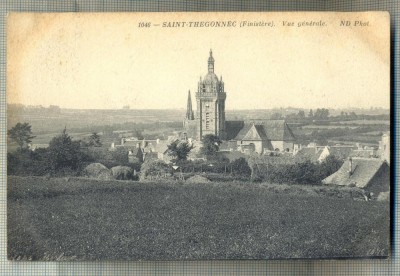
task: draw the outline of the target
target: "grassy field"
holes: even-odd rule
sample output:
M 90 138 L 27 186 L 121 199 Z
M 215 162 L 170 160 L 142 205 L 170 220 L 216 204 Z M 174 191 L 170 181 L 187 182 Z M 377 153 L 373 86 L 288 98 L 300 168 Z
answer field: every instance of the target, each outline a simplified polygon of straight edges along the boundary
M 340 124 L 351 125 L 388 125 L 389 127 L 390 123 L 390 120 L 352 120 L 350 121 L 343 121 L 339 122 Z
M 206 259 L 322 258 L 384 256 L 389 253 L 389 204 L 385 202 L 368 202 L 351 200 L 352 189 L 340 191 L 325 187 L 303 187 L 283 185 L 278 186 L 247 183 L 168 184 L 114 181 L 99 181 L 84 179 L 56 179 L 8 177 L 8 258 L 15 260 L 87 260 Z

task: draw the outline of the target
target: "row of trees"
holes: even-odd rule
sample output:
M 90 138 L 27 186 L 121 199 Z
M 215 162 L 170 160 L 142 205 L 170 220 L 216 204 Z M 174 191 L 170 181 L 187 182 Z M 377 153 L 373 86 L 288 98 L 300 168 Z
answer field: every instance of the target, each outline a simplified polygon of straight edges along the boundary
M 86 165 L 93 162 L 101 163 L 109 167 L 121 165 L 134 167 L 137 171 L 141 169 L 143 176 L 165 175 L 173 171 L 172 167 L 160 160 L 154 160 L 140 164 L 130 164 L 127 150 L 123 148 L 112 151 L 101 147 L 101 142 L 99 134 L 93 133 L 87 141 L 74 141 L 67 132 L 66 128 L 57 136 L 50 141 L 48 148 L 40 148 L 33 151 L 28 148 L 28 144 L 32 142 L 33 137 L 30 125 L 26 124 L 18 124 L 9 131 L 9 137 L 19 145 L 18 150 L 13 153 L 8 153 L 8 173 L 19 175 L 41 175 L 70 176 L 79 175 Z M 173 162 L 180 166 L 180 172 L 187 173 L 209 173 L 229 175 L 238 179 L 251 179 L 255 181 L 264 181 L 276 183 L 320 184 L 321 180 L 339 169 L 343 162 L 330 156 L 322 163 L 314 163 L 307 161 L 295 162 L 293 158 L 255 155 L 250 157 L 248 161 L 243 158 L 231 162 L 217 153 L 221 142 L 219 138 L 213 135 L 206 135 L 199 153 L 206 157 L 207 161 L 188 161 L 188 156 L 193 146 L 186 142 L 177 140 L 168 145 L 168 154 L 173 157 Z
M 286 119 L 291 120 L 289 119 L 296 120 L 303 120 L 307 118 L 310 119 L 315 119 L 324 120 L 328 119 L 329 115 L 330 115 L 329 110 L 330 109 L 322 108 L 317 108 L 316 110 L 310 109 L 307 116 L 304 110 L 299 110 L 298 113 L 291 113 L 284 116 L 280 113 L 277 112 L 272 114 L 269 119 Z
M 48 148 L 39 148 L 34 151 L 30 150 L 28 145 L 33 137 L 31 134 L 30 125 L 29 127 L 24 124 L 23 129 L 17 123 L 17 126 L 9 131 L 10 138 L 16 141 L 19 141 L 17 150 L 12 153 L 8 153 L 8 174 L 27 175 L 44 175 L 49 174 L 53 175 L 72 174 L 80 169 L 84 162 L 88 160 L 88 156 L 81 150 L 81 145 L 80 141 L 72 141 L 65 128 L 61 134 L 53 138 L 50 142 Z M 16 128 L 19 129 L 19 133 L 18 137 L 11 136 L 11 133 L 15 133 Z
M 300 162 L 273 162 L 277 157 L 264 157 L 252 156 L 248 161 L 251 171 L 251 179 L 254 181 L 264 181 L 272 183 L 298 184 L 313 185 L 319 185 L 323 179 L 337 171 L 343 165 L 343 160 L 340 160 L 333 156 L 328 156 L 322 163 L 314 163 L 308 160 L 304 160 Z
M 102 143 L 98 134 L 94 132 L 86 141 L 74 141 L 65 128 L 60 135 L 58 135 L 51 140 L 47 148 L 39 148 L 31 150 L 30 145 L 35 137 L 32 133 L 31 126 L 27 123 L 18 123 L 8 131 L 9 138 L 16 143 L 18 147 L 16 151 L 8 153 L 8 174 L 25 175 L 77 175 L 87 163 L 93 161 L 93 157 L 89 148 L 97 147 L 101 147 Z

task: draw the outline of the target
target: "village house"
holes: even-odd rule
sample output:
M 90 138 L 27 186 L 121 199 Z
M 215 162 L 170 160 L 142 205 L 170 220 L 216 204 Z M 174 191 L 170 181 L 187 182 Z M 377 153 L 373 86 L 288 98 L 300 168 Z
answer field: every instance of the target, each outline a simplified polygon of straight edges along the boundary
M 41 149 L 48 148 L 49 146 L 48 142 L 47 144 L 42 143 L 42 144 L 33 143 L 29 143 L 28 146 L 29 149 L 33 151 L 37 150 L 35 149 L 43 148 Z
M 343 145 L 325 146 L 321 146 L 311 145 L 307 147 L 300 148 L 295 154 L 295 157 L 298 159 L 309 160 L 313 162 L 317 162 L 321 163 L 329 156 L 333 156 L 340 160 L 344 160 L 350 157 L 359 157 L 372 158 L 376 157 L 376 150 L 371 147 L 362 147 L 358 144 L 354 145 Z
M 128 150 L 128 157 L 130 163 L 144 162 L 146 160 L 155 159 L 159 159 L 164 161 L 168 163 L 171 161 L 171 157 L 167 153 L 168 145 L 178 139 L 176 136 L 169 136 L 168 140 L 154 139 L 144 139 L 140 140 L 135 137 L 131 137 L 121 138 L 121 144 L 117 145 L 115 143 L 111 143 L 110 150 L 114 150 L 119 148 L 123 148 Z
M 348 158 L 337 172 L 334 173 L 323 180 L 322 183 L 328 185 L 337 185 L 342 186 L 357 187 L 362 189 L 373 197 L 378 196 L 380 192 L 386 192 L 390 190 L 390 168 L 387 162 L 376 158 L 358 158 Z
M 381 140 L 379 143 L 378 155 L 380 155 L 381 159 L 384 160 L 390 164 L 390 130 L 389 132 L 383 133 Z
M 298 160 L 299 160 L 303 161 L 308 160 L 314 163 L 321 162 L 321 155 L 325 147 L 326 146 L 309 146 L 301 148 L 300 149 L 294 152 L 294 157 Z

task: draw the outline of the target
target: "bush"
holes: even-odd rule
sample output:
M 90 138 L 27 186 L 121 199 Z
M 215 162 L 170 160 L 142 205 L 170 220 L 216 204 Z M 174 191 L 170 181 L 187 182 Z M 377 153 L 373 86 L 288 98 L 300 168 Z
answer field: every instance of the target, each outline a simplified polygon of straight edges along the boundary
M 114 178 L 118 180 L 132 180 L 134 177 L 132 168 L 125 166 L 116 166 L 111 168 L 111 172 Z
M 21 149 L 23 150 L 18 150 L 12 153 L 7 154 L 7 175 L 32 176 L 42 176 L 53 173 L 48 159 L 48 153 L 46 149 L 37 149 L 36 151 L 32 151 L 28 149 Z
M 246 176 L 250 176 L 251 174 L 251 170 L 245 158 L 242 157 L 230 163 L 229 168 L 230 166 L 231 170 L 234 175 Z
M 206 183 L 210 182 L 210 180 L 203 176 L 197 175 L 195 175 L 191 177 L 186 180 L 187 183 Z
M 117 166 L 127 166 L 137 170 L 137 172 L 140 168 L 140 164 L 133 164 L 129 163 L 128 150 L 124 148 L 117 148 L 111 152 L 109 149 L 100 147 L 90 147 L 86 149 L 86 153 L 88 157 L 88 159 L 92 162 L 104 164 L 106 167 L 111 168 Z
M 284 160 L 278 160 L 282 157 L 267 157 L 253 158 L 249 159 L 251 171 L 251 179 L 254 181 L 264 181 L 272 183 L 285 183 L 294 184 L 317 185 L 322 185 L 321 181 L 325 178 L 338 170 L 342 166 L 343 162 L 330 155 L 323 163 L 314 163 L 308 160 L 299 162 L 281 162 Z
M 141 169 L 140 179 L 142 180 L 151 179 L 168 178 L 172 176 L 172 168 L 167 164 L 163 161 L 158 159 L 151 159 L 147 161 L 146 161 L 142 164 Z
M 99 179 L 104 180 L 108 180 L 112 179 L 112 175 L 110 170 L 106 167 L 103 165 L 99 163 L 93 163 L 87 166 L 86 166 L 83 172 L 86 177 Z

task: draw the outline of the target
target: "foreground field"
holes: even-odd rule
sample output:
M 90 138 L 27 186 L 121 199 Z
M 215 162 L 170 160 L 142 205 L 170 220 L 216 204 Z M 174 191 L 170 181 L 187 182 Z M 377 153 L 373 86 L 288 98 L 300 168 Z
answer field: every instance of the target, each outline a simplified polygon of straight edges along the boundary
M 117 181 L 101 182 L 84 179 L 55 179 L 8 177 L 8 258 L 16 260 L 106 260 L 183 259 L 250 259 L 281 258 L 319 258 L 385 256 L 389 250 L 389 204 L 385 202 L 374 202 L 356 201 L 339 193 L 321 187 L 312 192 L 287 186 L 281 189 L 251 183 L 215 184 L 172 184 L 128 182 Z

